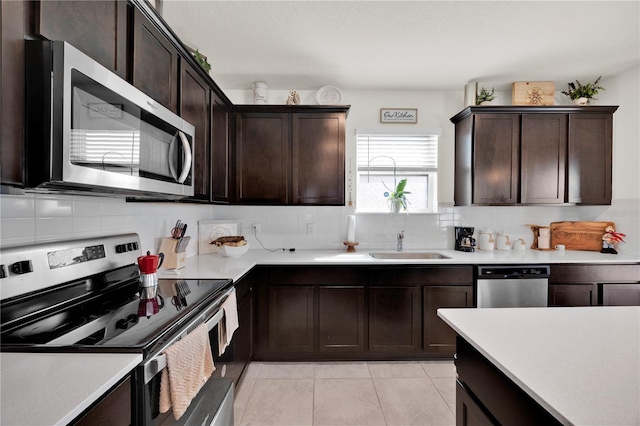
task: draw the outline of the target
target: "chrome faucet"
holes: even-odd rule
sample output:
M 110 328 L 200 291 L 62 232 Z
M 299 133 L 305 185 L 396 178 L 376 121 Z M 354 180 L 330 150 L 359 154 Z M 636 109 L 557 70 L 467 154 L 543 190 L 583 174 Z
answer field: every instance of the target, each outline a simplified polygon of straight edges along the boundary
M 397 234 L 397 251 L 400 252 L 403 250 L 403 244 L 404 234 L 404 230 Z

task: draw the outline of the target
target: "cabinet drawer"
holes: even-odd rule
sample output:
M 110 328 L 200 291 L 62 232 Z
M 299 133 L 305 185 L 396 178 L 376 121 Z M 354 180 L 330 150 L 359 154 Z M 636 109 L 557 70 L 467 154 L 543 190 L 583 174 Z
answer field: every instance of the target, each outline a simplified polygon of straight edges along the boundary
M 376 285 L 411 284 L 419 285 L 424 284 L 455 285 L 471 285 L 473 281 L 473 269 L 471 266 L 453 267 L 406 267 L 371 268 L 371 284 Z

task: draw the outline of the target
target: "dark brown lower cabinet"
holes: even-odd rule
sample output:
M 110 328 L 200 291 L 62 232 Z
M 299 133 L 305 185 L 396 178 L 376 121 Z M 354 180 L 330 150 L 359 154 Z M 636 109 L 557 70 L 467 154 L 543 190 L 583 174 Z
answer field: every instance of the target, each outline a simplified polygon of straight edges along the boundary
M 314 352 L 314 286 L 270 286 L 268 290 L 269 304 L 269 328 L 268 346 L 270 352 Z
M 463 338 L 457 337 L 456 365 L 458 380 L 456 395 L 456 422 L 457 426 L 468 425 L 485 425 L 489 424 L 502 425 L 534 426 L 543 425 L 560 425 L 560 422 L 502 372 Z
M 607 306 L 640 306 L 640 284 L 623 284 L 607 283 L 602 285 L 602 305 Z
M 424 350 L 428 353 L 448 355 L 454 355 L 456 347 L 456 334 L 451 327 L 446 324 L 442 319 L 437 316 L 437 308 L 444 308 L 469 307 L 473 306 L 473 286 L 425 286 L 423 289 L 424 298 L 423 315 L 423 332 Z
M 551 269 L 549 289 L 549 306 L 640 306 L 640 264 L 566 264 L 564 265 L 552 265 Z
M 495 425 L 489 414 L 485 413 L 484 408 L 478 403 L 474 399 L 465 389 L 458 381 L 456 384 L 456 426 L 491 426 Z
M 421 348 L 421 311 L 420 287 L 390 286 L 386 287 L 369 287 L 369 350 L 373 352 L 418 352 Z
M 126 426 L 132 424 L 132 384 L 131 377 L 128 376 L 110 390 L 93 406 L 75 420 L 71 424 L 82 426 L 107 425 L 118 426 Z
M 593 284 L 549 284 L 548 302 L 549 306 L 597 306 L 597 285 Z
M 363 286 L 320 286 L 319 291 L 318 321 L 319 337 L 319 352 L 365 352 L 365 311 L 364 296 L 365 292 Z

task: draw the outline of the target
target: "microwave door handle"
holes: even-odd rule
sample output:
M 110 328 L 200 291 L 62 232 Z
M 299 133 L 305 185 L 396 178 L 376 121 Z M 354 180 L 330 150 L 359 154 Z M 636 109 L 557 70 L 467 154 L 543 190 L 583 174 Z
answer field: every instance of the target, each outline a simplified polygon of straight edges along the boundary
M 188 176 L 191 169 L 192 164 L 192 160 L 191 147 L 186 136 L 182 131 L 178 131 L 178 134 L 182 143 L 183 152 L 184 152 L 183 168 L 181 173 L 177 180 L 177 182 L 181 184 L 185 181 Z

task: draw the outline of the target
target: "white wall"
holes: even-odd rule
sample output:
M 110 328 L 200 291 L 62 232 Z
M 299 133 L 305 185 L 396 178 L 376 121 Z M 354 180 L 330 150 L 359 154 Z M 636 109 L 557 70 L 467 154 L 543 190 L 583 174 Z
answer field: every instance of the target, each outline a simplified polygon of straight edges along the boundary
M 415 215 L 357 214 L 356 238 L 360 243 L 358 249 L 379 248 L 394 249 L 396 232 L 406 230 L 405 247 L 418 249 L 453 248 L 453 226 L 475 226 L 477 230 L 487 227 L 508 232 L 515 238 L 523 237 L 530 244 L 532 237 L 526 223 L 544 224 L 565 220 L 608 220 L 616 222 L 618 231 L 627 234 L 627 243 L 619 246 L 619 252 L 637 254 L 640 250 L 640 151 L 639 134 L 639 70 L 637 66 L 619 75 L 602 81 L 607 90 L 600 94 L 598 104 L 621 105 L 614 117 L 614 149 L 613 204 L 609 206 L 565 207 L 451 207 L 453 196 L 453 124 L 448 120 L 463 107 L 463 91 L 344 91 L 343 103 L 352 105 L 347 121 L 347 154 L 350 159 L 355 153 L 355 129 L 394 126 L 379 124 L 379 108 L 418 108 L 418 124 L 402 127 L 441 128 L 439 187 L 440 214 Z M 354 207 L 274 207 L 222 206 L 164 203 L 126 203 L 123 199 L 27 194 L 23 195 L 1 195 L 0 200 L 0 244 L 4 246 L 59 239 L 124 232 L 139 232 L 143 250 L 157 251 L 161 237 L 166 236 L 177 219 L 188 223 L 193 242 L 188 249 L 188 256 L 197 254 L 197 220 L 239 219 L 244 221 L 244 232 L 255 249 L 261 246 L 250 234 L 250 223 L 260 223 L 262 230 L 261 240 L 268 248 L 327 249 L 341 249 L 346 236 L 346 215 L 354 212 Z M 253 103 L 253 93 L 247 90 L 226 92 L 233 102 L 239 104 Z M 269 91 L 269 103 L 284 104 L 289 93 L 282 91 Z M 300 91 L 302 104 L 316 105 L 315 91 Z M 498 104 L 510 104 L 510 93 L 500 91 L 496 100 Z M 311 236 L 306 234 L 306 223 L 316 223 L 316 234 Z M 565 96 L 556 94 L 556 104 L 569 103 Z M 564 87 L 557 82 L 556 88 Z

